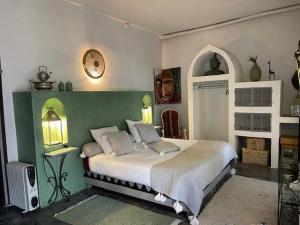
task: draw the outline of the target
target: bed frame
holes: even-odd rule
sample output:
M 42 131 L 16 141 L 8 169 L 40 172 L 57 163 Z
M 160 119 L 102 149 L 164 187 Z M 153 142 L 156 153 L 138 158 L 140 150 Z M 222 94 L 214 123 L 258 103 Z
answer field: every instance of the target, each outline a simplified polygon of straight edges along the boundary
M 158 204 L 170 207 L 173 207 L 174 200 L 169 198 L 164 202 L 159 202 L 154 200 L 154 196 L 158 193 L 151 188 L 151 187 L 140 184 L 134 183 L 103 175 L 94 173 L 90 171 L 87 167 L 87 163 L 88 159 L 85 159 L 84 164 L 85 168 L 84 179 L 88 186 L 94 186 L 133 197 L 152 202 Z M 204 190 L 204 196 L 203 203 L 200 210 L 202 210 L 205 205 L 210 199 L 211 196 L 217 191 L 219 186 L 225 181 L 227 177 L 230 177 L 231 173 L 231 169 L 233 168 L 234 160 L 232 160 L 222 171 Z M 183 211 L 187 212 L 187 213 L 191 214 L 188 208 L 183 204 Z

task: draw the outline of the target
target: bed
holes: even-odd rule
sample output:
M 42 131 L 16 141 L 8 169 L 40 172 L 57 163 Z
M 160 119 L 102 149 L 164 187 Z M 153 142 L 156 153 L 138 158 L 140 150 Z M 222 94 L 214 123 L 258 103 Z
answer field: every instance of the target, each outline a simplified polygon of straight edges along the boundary
M 194 183 L 189 180 L 189 176 L 179 176 L 185 187 L 194 189 L 195 185 L 201 187 L 201 195 L 198 194 L 198 191 L 194 191 L 195 196 L 202 199 L 196 202 L 197 206 L 200 204 L 199 208 L 188 206 L 183 200 L 183 210 L 192 215 L 197 215 L 203 201 L 227 175 L 229 175 L 234 161 L 237 157 L 236 153 L 232 146 L 228 143 L 219 141 L 193 140 L 184 140 L 163 138 L 162 140 L 174 143 L 180 147 L 181 151 L 172 152 L 165 154 L 159 154 L 141 144 L 135 144 L 135 148 L 133 152 L 129 154 L 117 157 L 113 157 L 103 154 L 99 154 L 89 158 L 84 159 L 85 173 L 84 177 L 85 181 L 88 185 L 97 186 L 106 189 L 168 206 L 174 207 L 174 203 L 177 198 L 177 193 L 168 192 L 168 194 L 161 192 L 167 197 L 165 202 L 157 201 L 158 188 L 161 183 L 157 184 L 163 175 L 162 169 L 175 163 L 175 167 L 186 167 L 183 173 L 189 173 L 189 171 L 195 171 L 192 158 L 186 158 L 185 153 L 192 150 L 195 152 L 191 155 L 194 157 L 196 152 L 200 162 L 196 171 L 199 182 L 194 185 L 189 187 L 189 183 Z M 172 182 L 174 174 L 166 173 L 164 180 L 171 180 L 166 182 Z

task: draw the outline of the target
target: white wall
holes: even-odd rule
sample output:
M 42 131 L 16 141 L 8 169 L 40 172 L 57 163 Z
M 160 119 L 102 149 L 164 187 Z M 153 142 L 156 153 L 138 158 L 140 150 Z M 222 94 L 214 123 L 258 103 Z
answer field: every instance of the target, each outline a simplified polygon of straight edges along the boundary
M 17 148 L 12 97 L 12 91 L 29 91 L 29 84 L 28 80 L 36 78 L 37 69 L 39 65 L 47 65 L 49 69 L 54 74 L 53 79 L 57 81 L 72 81 L 75 90 L 153 90 L 153 78 L 152 74 L 153 68 L 161 68 L 161 42 L 157 35 L 130 27 L 126 29 L 122 24 L 106 17 L 89 8 L 79 7 L 62 0 L 1 0 L 0 5 L 0 55 L 2 59 L 5 120 L 8 150 L 8 161 L 17 160 Z M 96 48 L 102 52 L 106 62 L 106 72 L 99 82 L 93 82 L 83 73 L 81 61 L 84 51 L 90 48 Z
M 180 112 L 183 126 L 188 127 L 187 100 L 187 75 L 190 64 L 195 55 L 203 48 L 209 44 L 215 45 L 233 54 L 239 62 L 242 72 L 242 81 L 249 81 L 249 71 L 252 65 L 251 63 L 247 62 L 249 55 L 254 56 L 258 55 L 258 63 L 263 70 L 262 80 L 268 80 L 268 68 L 266 63 L 271 59 L 272 65 L 272 69 L 276 74 L 276 79 L 280 79 L 284 81 L 283 99 L 283 113 L 289 113 L 291 103 L 296 93 L 295 89 L 292 86 L 290 80 L 296 68 L 295 61 L 293 55 L 297 47 L 298 40 L 300 39 L 300 29 L 299 25 L 300 17 L 300 10 L 278 14 L 236 24 L 219 28 L 177 37 L 169 39 L 163 40 L 163 56 L 162 67 L 167 68 L 180 66 L 182 69 L 182 104 L 167 106 L 177 108 Z M 161 111 L 165 106 L 161 106 L 156 110 Z

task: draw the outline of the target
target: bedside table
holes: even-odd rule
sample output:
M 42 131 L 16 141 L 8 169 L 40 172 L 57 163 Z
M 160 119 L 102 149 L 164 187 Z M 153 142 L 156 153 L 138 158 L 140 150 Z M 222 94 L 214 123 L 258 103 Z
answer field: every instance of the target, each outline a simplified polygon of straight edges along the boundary
M 44 153 L 43 154 L 43 160 L 45 160 L 48 164 L 51 170 L 52 174 L 52 176 L 48 176 L 46 172 L 45 165 L 44 166 L 44 171 L 49 183 L 53 186 L 53 191 L 49 200 L 48 199 L 48 204 L 50 204 L 54 203 L 57 199 L 59 192 L 61 193 L 62 197 L 65 201 L 69 201 L 70 191 L 65 188 L 62 181 L 66 181 L 68 174 L 67 172 L 62 172 L 64 162 L 67 155 L 73 152 L 79 150 L 75 147 L 68 147 Z M 57 175 L 56 173 L 53 166 L 50 161 L 49 158 L 58 158 L 56 157 L 60 157 L 60 162 L 59 171 Z

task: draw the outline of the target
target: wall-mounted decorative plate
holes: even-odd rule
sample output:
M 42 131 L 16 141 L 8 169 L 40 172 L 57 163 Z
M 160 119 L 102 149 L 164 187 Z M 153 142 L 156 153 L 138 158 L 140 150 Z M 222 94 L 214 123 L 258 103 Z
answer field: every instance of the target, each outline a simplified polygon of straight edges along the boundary
M 86 51 L 83 57 L 83 65 L 84 69 L 88 76 L 94 79 L 96 79 L 102 77 L 104 73 L 105 69 L 105 63 L 104 59 L 102 55 L 98 50 L 94 49 L 89 49 L 91 50 Z

